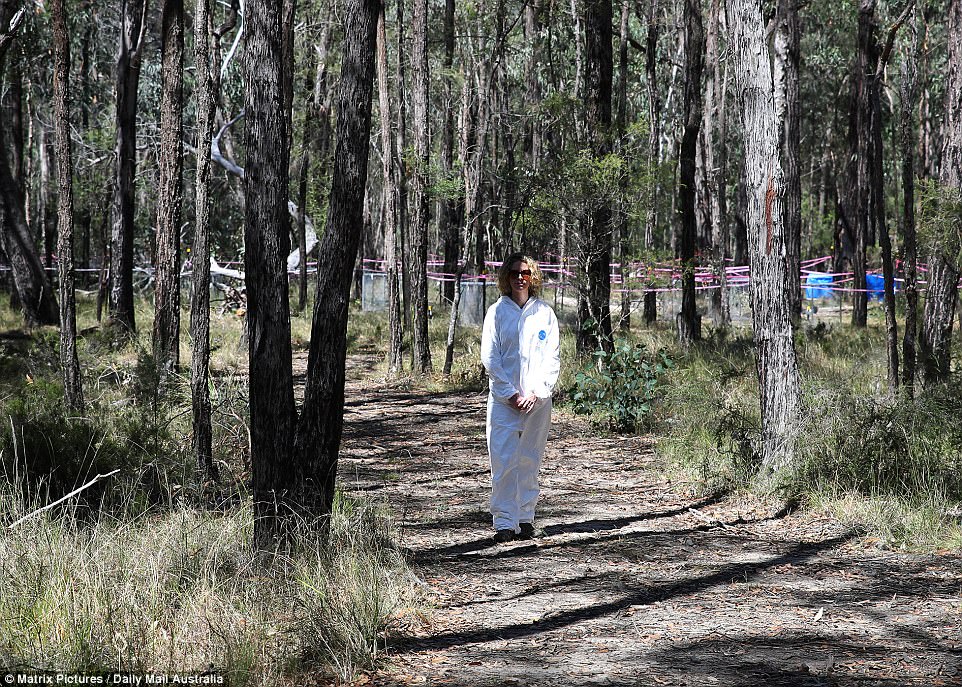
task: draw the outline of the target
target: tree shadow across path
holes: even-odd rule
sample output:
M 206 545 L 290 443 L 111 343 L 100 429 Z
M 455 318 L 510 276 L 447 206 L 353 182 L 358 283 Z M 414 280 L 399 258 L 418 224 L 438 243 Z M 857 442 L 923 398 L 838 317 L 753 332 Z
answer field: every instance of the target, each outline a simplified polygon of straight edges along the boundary
M 592 433 L 580 419 L 556 413 L 543 467 L 538 539 L 494 547 L 487 510 L 488 470 L 484 437 L 484 394 L 432 394 L 389 388 L 371 377 L 371 365 L 355 365 L 348 381 L 341 487 L 385 499 L 392 508 L 415 571 L 426 583 L 433 606 L 425 623 L 390 641 L 390 664 L 369 679 L 376 685 L 542 686 L 621 685 L 803 686 L 962 685 L 962 567 L 958 556 L 917 556 L 877 550 L 831 519 L 804 512 L 772 513 L 768 505 L 743 497 L 699 496 L 661 476 L 650 437 L 603 437 Z

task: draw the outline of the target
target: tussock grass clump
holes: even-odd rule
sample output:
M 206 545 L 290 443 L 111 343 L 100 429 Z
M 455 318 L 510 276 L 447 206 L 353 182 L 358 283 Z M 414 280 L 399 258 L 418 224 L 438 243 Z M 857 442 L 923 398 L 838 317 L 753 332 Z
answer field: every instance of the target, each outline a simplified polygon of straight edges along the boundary
M 8 525 L 23 516 L 27 504 L 10 493 L 3 494 L 0 523 L 0 661 L 4 666 L 65 671 L 199 672 L 212 669 L 224 673 L 232 685 L 265 685 L 308 672 L 328 674 L 346 680 L 376 660 L 399 609 L 411 606 L 412 577 L 396 548 L 390 522 L 370 505 L 340 501 L 331 522 L 330 547 L 324 546 L 317 530 L 305 527 L 299 534 L 296 550 L 267 569 L 251 549 L 252 513 L 249 505 L 218 514 L 184 507 L 131 520 L 117 520 L 104 513 L 91 523 L 67 513 L 37 515 L 10 529 Z
M 295 563 L 296 592 L 295 598 L 300 617 L 298 628 L 301 644 L 307 648 L 309 656 L 331 667 L 339 680 L 347 681 L 361 671 L 373 668 L 382 654 L 392 625 L 411 607 L 413 578 L 393 540 L 392 527 L 384 512 L 370 505 L 341 497 L 330 523 L 331 548 L 327 549 L 314 548 L 305 552 Z
M 133 401 L 124 403 L 95 401 L 89 404 L 86 416 L 79 417 L 64 406 L 62 386 L 39 378 L 20 385 L 15 394 L 0 404 L 0 415 L 5 421 L 0 427 L 0 472 L 8 485 L 21 490 L 21 497 L 30 494 L 54 501 L 96 475 L 118 469 L 142 485 L 137 494 L 154 504 L 164 501 L 165 490 L 158 480 L 173 478 L 175 482 L 183 482 L 177 475 L 182 446 L 164 415 L 152 407 Z M 119 492 L 107 492 L 99 485 L 82 494 L 82 502 L 96 505 L 117 505 Z
M 694 346 L 677 356 L 676 365 L 666 376 L 662 424 L 664 432 L 657 445 L 658 453 L 674 466 L 700 482 L 706 492 L 747 487 L 758 466 L 758 441 L 760 421 L 757 399 L 758 390 L 750 335 L 736 331 L 734 336 L 714 337 Z
M 809 487 L 891 496 L 896 495 L 919 497 L 935 493 L 958 499 L 962 497 L 962 396 L 957 385 L 927 390 L 912 400 L 903 396 L 896 399 L 856 396 L 845 391 L 825 391 L 809 399 L 809 417 L 801 452 L 802 459 L 796 477 L 799 484 Z

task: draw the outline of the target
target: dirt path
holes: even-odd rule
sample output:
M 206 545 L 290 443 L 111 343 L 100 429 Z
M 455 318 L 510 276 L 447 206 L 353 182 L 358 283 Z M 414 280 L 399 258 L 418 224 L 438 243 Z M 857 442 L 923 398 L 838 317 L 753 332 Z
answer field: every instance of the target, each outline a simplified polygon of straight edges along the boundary
M 659 474 L 650 437 L 596 437 L 580 419 L 556 413 L 543 470 L 538 525 L 544 532 L 536 541 L 497 546 L 491 543 L 483 394 L 428 394 L 383 386 L 371 376 L 371 360 L 354 358 L 349 377 L 341 485 L 385 499 L 392 505 L 417 573 L 426 583 L 435 608 L 413 636 L 392 643 L 390 666 L 365 680 L 384 687 L 413 684 L 466 686 L 699 685 L 723 686 L 962 685 L 962 569 L 958 555 L 913 556 L 881 551 L 833 521 L 806 514 L 771 514 L 760 504 L 742 500 L 694 497 Z

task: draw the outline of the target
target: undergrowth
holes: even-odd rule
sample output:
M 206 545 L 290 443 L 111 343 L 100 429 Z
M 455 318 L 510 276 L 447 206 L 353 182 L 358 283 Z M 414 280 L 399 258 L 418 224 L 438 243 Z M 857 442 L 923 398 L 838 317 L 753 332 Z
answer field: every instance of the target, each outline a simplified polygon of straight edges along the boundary
M 962 495 L 962 385 L 957 377 L 944 387 L 929 389 L 912 400 L 903 394 L 890 398 L 885 387 L 884 334 L 876 325 L 860 331 L 823 325 L 802 327 L 796 340 L 804 393 L 795 469 L 781 476 L 780 494 L 826 511 L 889 546 L 919 550 L 962 545 L 962 530 L 957 516 Z M 681 357 L 668 378 L 663 436 L 659 439 L 658 452 L 678 469 L 700 481 L 706 490 L 754 490 L 761 461 L 760 441 L 761 423 L 751 341 L 747 333 L 698 344 Z
M 329 545 L 317 529 L 304 524 L 293 541 L 292 552 L 268 567 L 253 553 L 245 345 L 240 319 L 234 311 L 211 314 L 211 391 L 214 453 L 223 481 L 214 487 L 203 482 L 191 460 L 189 377 L 183 368 L 160 388 L 150 353 L 150 305 L 137 301 L 139 333 L 121 340 L 95 326 L 91 302 L 81 301 L 78 317 L 82 334 L 78 339 L 87 405 L 82 418 L 63 407 L 55 329 L 47 328 L 0 340 L 0 649 L 0 667 L 68 672 L 222 672 L 232 685 L 262 685 L 318 679 L 318 674 L 345 683 L 380 660 L 390 636 L 416 615 L 416 582 L 397 547 L 395 529 L 383 507 L 339 496 L 327 531 Z M 309 339 L 310 312 L 293 318 L 295 346 Z M 50 510 L 46 507 L 100 475 L 100 479 Z M 181 362 L 189 360 L 190 341 L 182 328 Z
M 331 520 L 327 547 L 317 531 L 305 526 L 298 535 L 296 552 L 267 569 L 251 550 L 252 514 L 249 504 L 218 513 L 183 506 L 137 518 L 117 519 L 104 512 L 92 521 L 71 511 L 40 514 L 9 527 L 36 505 L 10 493 L 3 495 L 0 529 L 0 664 L 6 667 L 67 672 L 197 672 L 213 670 L 225 675 L 230 685 L 267 685 L 302 674 L 328 674 L 344 682 L 376 663 L 393 628 L 398 627 L 414 600 L 412 577 L 395 545 L 393 525 L 380 509 L 365 503 L 338 498 Z

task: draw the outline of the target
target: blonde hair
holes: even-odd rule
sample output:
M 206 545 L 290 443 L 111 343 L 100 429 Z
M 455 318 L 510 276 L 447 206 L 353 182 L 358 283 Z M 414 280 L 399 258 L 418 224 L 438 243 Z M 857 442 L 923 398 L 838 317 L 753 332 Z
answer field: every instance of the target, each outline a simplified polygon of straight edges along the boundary
M 533 297 L 539 297 L 543 286 L 543 277 L 537 262 L 530 257 L 519 252 L 508 255 L 498 270 L 498 288 L 502 295 L 508 295 L 512 294 L 510 273 L 512 265 L 516 262 L 522 262 L 527 264 L 528 268 L 531 272 L 531 278 L 529 282 L 529 295 Z

